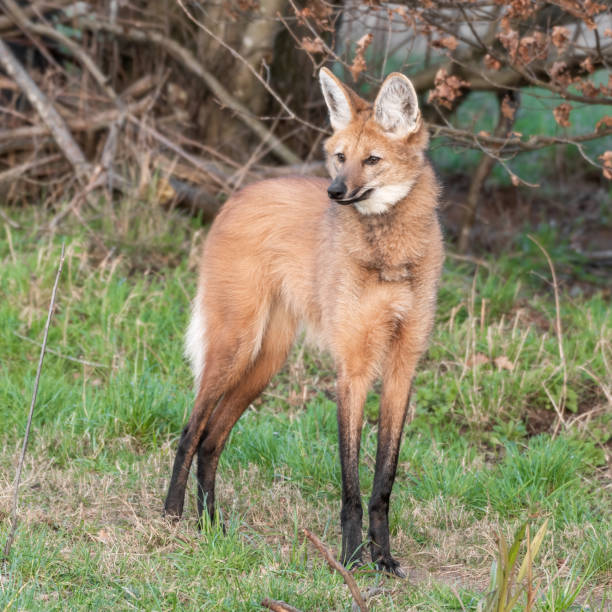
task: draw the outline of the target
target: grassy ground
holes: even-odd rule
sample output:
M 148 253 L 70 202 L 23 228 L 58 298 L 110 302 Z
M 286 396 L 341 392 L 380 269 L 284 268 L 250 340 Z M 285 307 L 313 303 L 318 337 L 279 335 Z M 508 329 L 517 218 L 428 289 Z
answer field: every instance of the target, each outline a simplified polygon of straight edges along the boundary
M 155 609 L 256 610 L 264 596 L 284 600 L 304 610 L 348 610 L 351 602 L 347 588 L 299 532 L 305 526 L 338 551 L 340 479 L 331 363 L 298 343 L 288 365 L 237 425 L 220 463 L 217 493 L 228 533 L 215 524 L 196 531 L 194 487 L 189 491 L 184 522 L 172 526 L 160 516 L 177 437 L 191 407 L 191 378 L 182 356 L 182 337 L 194 284 L 193 261 L 202 233 L 193 222 L 131 203 L 91 222 L 89 228 L 62 226 L 66 235 L 41 231 L 50 218 L 35 208 L 12 214 L 22 228 L 3 227 L 0 242 L 0 543 L 5 543 L 13 477 L 32 390 L 41 337 L 61 242 L 66 241 L 67 257 L 42 377 L 20 498 L 21 523 L 6 571 L 0 575 L 1 609 Z M 440 292 L 438 320 L 428 354 L 418 373 L 392 501 L 392 547 L 409 575 L 404 581 L 383 577 L 367 566 L 356 573 L 360 588 L 380 587 L 369 600 L 372 610 L 475 610 L 486 590 L 500 532 L 507 540 L 525 518 L 534 531 L 547 517 L 551 523 L 535 565 L 535 582 L 540 585 L 537 610 L 609 609 L 612 580 L 612 543 L 610 458 L 612 355 L 610 288 L 593 285 L 588 270 L 566 250 L 552 231 L 537 234 L 556 262 L 561 280 L 560 311 L 563 357 L 555 328 L 555 308 L 549 270 L 542 252 L 525 236 L 519 237 L 513 254 L 477 264 L 448 258 Z M 368 400 L 361 473 L 364 497 L 371 487 L 375 452 L 376 388 Z

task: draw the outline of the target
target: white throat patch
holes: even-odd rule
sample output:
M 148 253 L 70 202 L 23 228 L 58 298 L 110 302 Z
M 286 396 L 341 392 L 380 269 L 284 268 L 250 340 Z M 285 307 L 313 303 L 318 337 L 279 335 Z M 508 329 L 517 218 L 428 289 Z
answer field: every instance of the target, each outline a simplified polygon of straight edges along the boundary
M 410 193 L 415 181 L 412 180 L 407 182 L 395 184 L 385 185 L 375 189 L 371 196 L 366 199 L 354 204 L 359 213 L 365 215 L 380 214 L 384 213 Z

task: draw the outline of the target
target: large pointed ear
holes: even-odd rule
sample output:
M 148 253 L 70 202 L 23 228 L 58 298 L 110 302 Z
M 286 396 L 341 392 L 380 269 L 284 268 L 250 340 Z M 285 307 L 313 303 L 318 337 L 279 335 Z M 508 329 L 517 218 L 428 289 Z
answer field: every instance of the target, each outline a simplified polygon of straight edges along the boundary
M 374 103 L 374 117 L 376 121 L 384 131 L 395 137 L 404 137 L 418 130 L 421 124 L 421 117 L 416 92 L 410 80 L 402 74 L 396 72 L 391 74 L 386 78 L 381 87 Z
M 319 78 L 323 95 L 329 111 L 330 121 L 331 125 L 334 130 L 341 130 L 347 127 L 353 117 L 353 105 L 346 89 L 342 83 L 335 77 L 331 71 L 326 68 L 322 68 L 319 74 Z

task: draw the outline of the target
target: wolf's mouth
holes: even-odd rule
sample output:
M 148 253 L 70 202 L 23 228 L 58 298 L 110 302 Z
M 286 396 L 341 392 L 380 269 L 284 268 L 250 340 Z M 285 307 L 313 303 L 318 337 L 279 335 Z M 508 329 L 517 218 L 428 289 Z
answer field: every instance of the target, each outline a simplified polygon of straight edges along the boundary
M 357 196 L 356 195 L 359 189 L 357 189 L 350 194 L 348 198 L 335 200 L 334 201 L 339 204 L 344 205 L 348 205 L 356 203 L 364 200 L 368 198 L 372 192 L 374 188 L 371 188 L 364 191 L 361 195 Z

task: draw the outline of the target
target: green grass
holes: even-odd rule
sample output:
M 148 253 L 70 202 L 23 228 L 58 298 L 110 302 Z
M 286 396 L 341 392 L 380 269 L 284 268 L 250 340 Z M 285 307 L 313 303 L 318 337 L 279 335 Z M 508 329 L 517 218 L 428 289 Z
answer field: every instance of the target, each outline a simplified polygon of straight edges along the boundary
M 304 526 L 316 533 L 336 552 L 339 546 L 340 475 L 333 387 L 334 379 L 328 359 L 298 345 L 286 367 L 236 426 L 220 462 L 217 493 L 227 533 L 218 524 L 195 530 L 195 487 L 189 489 L 184 522 L 172 526 L 160 517 L 176 440 L 192 406 L 191 376 L 182 356 L 182 340 L 194 287 L 193 254 L 197 225 L 171 213 L 152 213 L 137 204 L 125 204 L 90 226 L 113 251 L 108 257 L 80 226 L 65 225 L 64 235 L 40 232 L 46 215 L 34 209 L 12 212 L 22 229 L 4 228 L 0 243 L 0 475 L 0 542 L 4 543 L 16 457 L 24 429 L 53 278 L 62 240 L 66 240 L 67 256 L 43 370 L 20 498 L 20 526 L 5 574 L 0 575 L 0 609 L 156 609 L 256 610 L 263 597 L 282 599 L 303 610 L 349 610 L 349 591 L 300 533 Z M 550 526 L 534 570 L 541 586 L 537 610 L 567 610 L 578 601 L 604 611 L 612 574 L 609 461 L 612 412 L 605 395 L 612 378 L 612 325 L 608 288 L 589 285 L 589 291 L 569 292 L 576 278 L 584 285 L 595 280 L 546 227 L 537 234 L 556 263 L 561 282 L 561 315 L 565 363 L 560 360 L 550 273 L 541 252 L 527 239 L 519 236 L 513 254 L 486 261 L 487 267 L 448 260 L 441 285 L 438 319 L 429 351 L 418 372 L 391 507 L 392 547 L 410 576 L 406 582 L 385 578 L 367 566 L 356 574 L 361 588 L 380 587 L 369 601 L 373 610 L 476 610 L 487 588 L 489 571 L 497 549 L 495 533 L 510 535 L 527 518 L 535 530 L 548 517 Z M 376 445 L 377 386 L 368 398 L 360 475 L 365 500 L 371 487 Z M 552 402 L 565 407 L 560 423 Z

